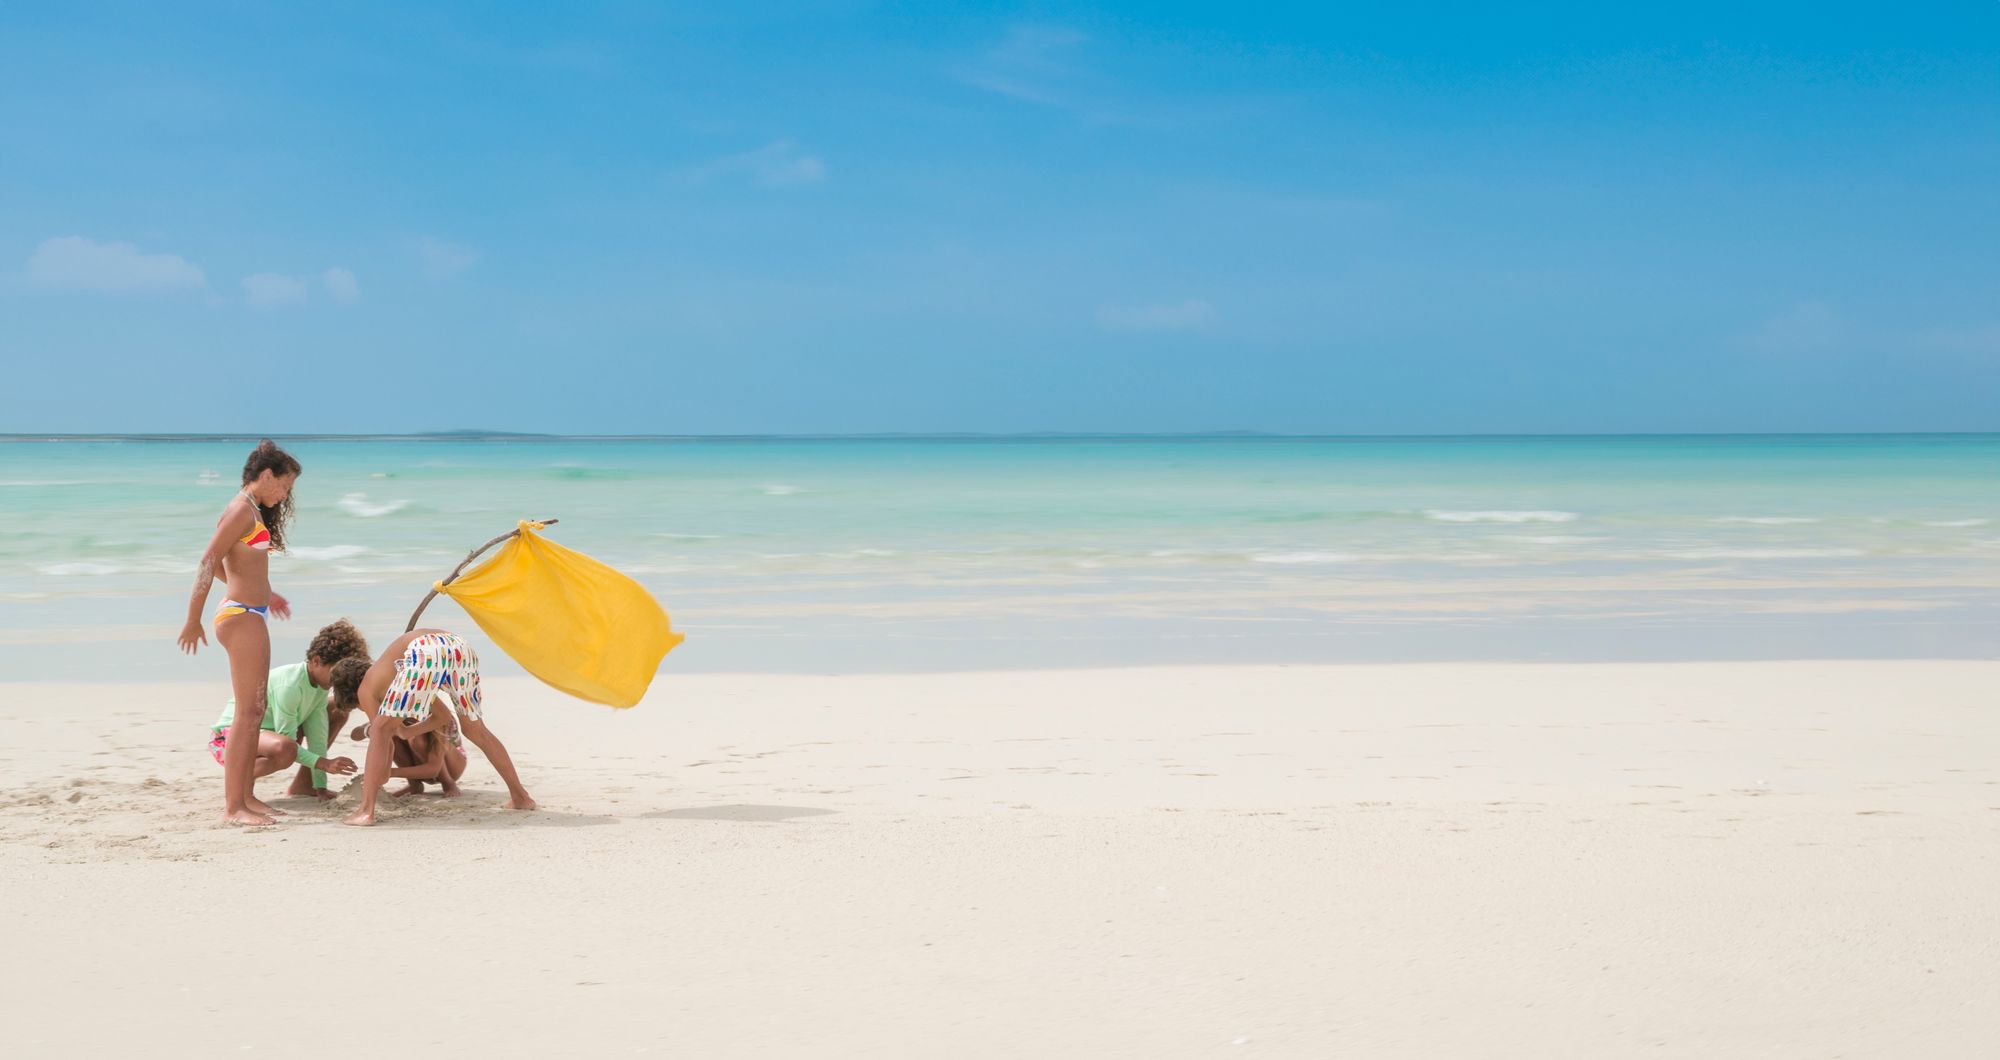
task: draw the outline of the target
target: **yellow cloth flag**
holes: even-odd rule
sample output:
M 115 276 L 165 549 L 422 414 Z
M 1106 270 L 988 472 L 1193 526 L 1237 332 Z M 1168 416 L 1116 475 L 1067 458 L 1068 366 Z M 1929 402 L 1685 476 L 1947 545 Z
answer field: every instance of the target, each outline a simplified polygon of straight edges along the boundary
M 494 556 L 450 583 L 436 584 L 438 591 L 455 599 L 499 647 L 546 684 L 583 699 L 626 709 L 640 702 L 664 656 L 685 638 L 671 629 L 668 614 L 641 584 L 597 560 L 544 539 L 538 532 L 544 524 L 523 520 L 514 536 Z

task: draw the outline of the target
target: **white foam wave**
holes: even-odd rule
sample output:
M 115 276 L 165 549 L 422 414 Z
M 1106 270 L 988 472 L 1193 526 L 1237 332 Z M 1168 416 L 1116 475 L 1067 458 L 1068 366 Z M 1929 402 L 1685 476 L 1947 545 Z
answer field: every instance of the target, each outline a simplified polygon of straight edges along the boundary
M 1670 557 L 1684 559 L 1785 559 L 1840 558 L 1860 556 L 1864 554 L 1861 550 L 1848 548 L 1804 549 L 1739 549 L 1715 548 L 1706 549 L 1672 550 L 1662 554 Z
M 1791 525 L 1819 523 L 1821 519 L 1810 517 L 1761 516 L 1756 517 L 1746 516 L 1726 516 L 1716 518 L 1711 521 L 1721 524 L 1775 525 Z
M 1973 527 L 1986 525 L 1993 520 L 1982 518 L 1969 518 L 1971 519 L 1925 521 L 1923 525 L 1932 527 L 1951 528 Z
M 72 562 L 38 565 L 36 569 L 44 574 L 59 576 L 98 576 L 115 574 L 123 572 L 124 568 L 118 565 L 87 561 Z
M 362 518 L 373 518 L 389 515 L 406 507 L 410 502 L 406 500 L 395 500 L 384 503 L 368 502 L 366 493 L 356 492 L 343 495 L 337 502 L 337 507 L 348 514 Z
M 1553 510 L 1476 510 L 1472 511 L 1431 509 L 1424 512 L 1431 520 L 1459 523 L 1493 522 L 1502 523 L 1519 523 L 1540 522 L 1563 523 L 1574 521 L 1579 516 L 1572 512 Z
M 1599 542 L 1607 539 L 1600 536 L 1578 535 L 1495 535 L 1497 539 L 1537 544 L 1560 545 L 1583 544 Z
M 1253 554 L 1250 558 L 1253 562 L 1281 564 L 1326 564 L 1356 562 L 1360 557 L 1339 553 L 1312 551 L 1299 551 L 1297 552 L 1269 553 Z
M 762 487 L 762 492 L 768 496 L 787 496 L 802 492 L 799 487 L 781 483 L 779 484 L 769 484 Z
M 287 553 L 302 559 L 336 561 L 351 558 L 370 551 L 365 547 L 356 545 L 336 545 L 323 547 L 301 546 L 289 546 Z

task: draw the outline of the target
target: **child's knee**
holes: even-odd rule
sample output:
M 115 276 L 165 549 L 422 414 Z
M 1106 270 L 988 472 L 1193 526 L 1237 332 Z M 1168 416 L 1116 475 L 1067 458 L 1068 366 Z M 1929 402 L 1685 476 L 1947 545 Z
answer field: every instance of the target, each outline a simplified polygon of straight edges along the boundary
M 281 765 L 289 765 L 297 761 L 298 743 L 293 738 L 278 735 L 272 743 L 270 749 L 273 756 L 280 760 Z

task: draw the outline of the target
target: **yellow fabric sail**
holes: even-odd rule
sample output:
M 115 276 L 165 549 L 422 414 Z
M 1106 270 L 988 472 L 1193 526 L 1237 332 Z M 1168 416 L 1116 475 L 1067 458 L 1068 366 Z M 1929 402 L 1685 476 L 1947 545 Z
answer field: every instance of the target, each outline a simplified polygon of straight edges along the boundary
M 642 584 L 594 559 L 544 539 L 539 532 L 544 524 L 523 520 L 518 533 L 487 560 L 450 583 L 437 583 L 438 591 L 455 599 L 499 647 L 544 683 L 580 698 L 621 708 L 634 706 L 644 695 L 664 656 L 685 638 L 671 629 L 667 613 Z

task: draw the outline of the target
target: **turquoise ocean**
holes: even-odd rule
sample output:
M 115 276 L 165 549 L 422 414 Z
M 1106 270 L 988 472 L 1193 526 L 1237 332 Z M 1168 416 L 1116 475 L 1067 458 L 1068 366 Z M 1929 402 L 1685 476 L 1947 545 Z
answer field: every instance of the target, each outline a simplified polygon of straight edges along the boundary
M 621 568 L 651 587 L 689 638 L 667 666 L 694 671 L 852 672 L 1110 665 L 1520 659 L 1991 658 L 2000 653 L 2000 435 L 1453 438 L 1154 437 L 781 439 L 307 438 L 281 440 L 303 463 L 289 551 L 273 560 L 273 580 L 297 614 L 273 629 L 278 659 L 295 655 L 321 622 L 350 615 L 378 642 L 401 629 L 415 603 L 473 547 L 528 516 L 560 518 L 548 535 Z M 0 672 L 7 680 L 219 680 L 216 660 L 186 660 L 173 647 L 197 556 L 237 479 L 251 440 L 15 438 L 0 442 Z M 426 621 L 471 628 L 453 603 L 438 601 Z

